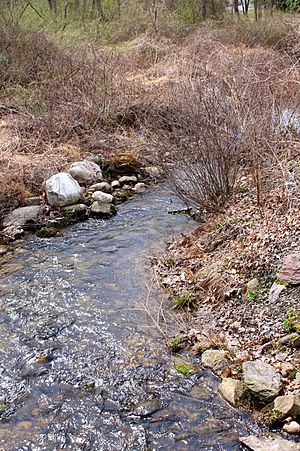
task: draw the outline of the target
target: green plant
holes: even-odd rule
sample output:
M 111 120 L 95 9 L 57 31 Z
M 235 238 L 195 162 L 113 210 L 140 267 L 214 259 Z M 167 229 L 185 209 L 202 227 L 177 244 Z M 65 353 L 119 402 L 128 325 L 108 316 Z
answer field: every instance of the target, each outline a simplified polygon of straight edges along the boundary
M 187 376 L 192 374 L 195 372 L 195 368 L 191 363 L 185 362 L 179 362 L 175 364 L 175 368 L 177 371 L 178 372 L 184 376 Z
M 300 314 L 299 312 L 292 309 L 286 313 L 286 314 L 283 320 L 283 326 L 285 330 L 289 332 L 293 331 L 300 332 Z
M 247 293 L 247 297 L 250 302 L 252 302 L 256 300 L 257 298 L 257 293 L 255 291 L 251 290 L 250 289 Z
M 176 296 L 175 296 L 174 300 L 174 304 L 173 309 L 186 309 L 194 307 L 195 303 L 195 299 L 188 293 L 183 293 Z
M 181 340 L 179 337 L 173 337 L 169 342 L 169 346 L 172 352 L 174 353 L 178 352 L 180 348 Z

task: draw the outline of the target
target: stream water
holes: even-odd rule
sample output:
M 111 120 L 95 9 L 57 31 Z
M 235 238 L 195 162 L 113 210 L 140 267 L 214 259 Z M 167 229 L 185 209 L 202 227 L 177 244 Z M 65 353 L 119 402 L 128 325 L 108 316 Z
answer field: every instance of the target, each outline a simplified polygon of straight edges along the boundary
M 108 220 L 90 220 L 69 226 L 60 237 L 42 240 L 30 235 L 2 260 L 1 274 L 0 361 L 0 450 L 137 450 L 240 450 L 239 436 L 259 432 L 259 427 L 248 415 L 231 409 L 217 394 L 218 380 L 209 372 L 198 366 L 198 372 L 190 377 L 184 377 L 175 370 L 170 354 L 164 343 L 151 329 L 147 329 L 147 314 L 137 308 L 147 298 L 150 303 L 162 295 L 157 289 L 148 292 L 153 277 L 147 259 L 149 254 L 163 248 L 164 244 L 171 236 L 191 229 L 195 224 L 185 215 L 169 215 L 168 211 L 179 203 L 160 187 L 151 189 L 121 205 L 117 216 Z

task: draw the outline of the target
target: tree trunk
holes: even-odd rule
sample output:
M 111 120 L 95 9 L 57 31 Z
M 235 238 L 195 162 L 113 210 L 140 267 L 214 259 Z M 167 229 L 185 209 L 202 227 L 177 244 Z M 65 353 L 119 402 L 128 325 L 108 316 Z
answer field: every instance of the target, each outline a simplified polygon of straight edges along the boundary
M 201 16 L 203 20 L 206 20 L 207 16 L 207 0 L 200 0 L 200 4 Z
M 239 15 L 239 0 L 233 0 L 233 4 L 234 12 L 235 14 Z

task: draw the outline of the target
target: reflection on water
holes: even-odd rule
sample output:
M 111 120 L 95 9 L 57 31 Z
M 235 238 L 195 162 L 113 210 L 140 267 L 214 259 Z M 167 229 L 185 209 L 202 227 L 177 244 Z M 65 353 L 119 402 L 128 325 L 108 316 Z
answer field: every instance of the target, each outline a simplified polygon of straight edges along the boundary
M 92 220 L 74 225 L 64 231 L 63 236 L 49 239 L 28 238 L 23 244 L 23 249 L 3 264 L 0 282 L 1 294 L 1 345 L 0 412 L 2 416 L 0 427 L 0 449 L 6 450 L 153 450 L 241 450 L 237 437 L 259 429 L 249 417 L 230 408 L 216 394 L 218 382 L 215 377 L 201 369 L 190 378 L 185 378 L 176 372 L 164 343 L 144 332 L 145 314 L 134 307 L 149 295 L 147 287 L 151 282 L 151 270 L 147 263 L 147 256 L 154 250 L 159 250 L 170 236 L 190 229 L 193 225 L 189 217 L 168 215 L 167 211 L 179 202 L 158 187 L 123 204 L 117 216 L 109 220 Z M 159 296 L 157 289 L 151 296 Z

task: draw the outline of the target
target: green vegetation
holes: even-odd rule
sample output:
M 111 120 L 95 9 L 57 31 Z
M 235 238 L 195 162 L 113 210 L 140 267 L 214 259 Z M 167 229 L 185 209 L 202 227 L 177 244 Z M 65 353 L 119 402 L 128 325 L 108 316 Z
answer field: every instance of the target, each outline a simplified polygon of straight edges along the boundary
M 173 337 L 169 342 L 169 346 L 171 350 L 173 353 L 177 353 L 180 349 L 181 339 L 178 337 Z
M 195 299 L 191 294 L 187 293 L 183 293 L 176 296 L 175 297 L 173 301 L 174 302 L 173 309 L 189 309 L 194 308 L 196 303 Z
M 291 332 L 300 332 L 300 313 L 297 311 L 293 310 L 289 310 L 286 315 L 283 321 L 283 326 L 286 331 Z
M 251 290 L 250 289 L 247 293 L 247 297 L 250 302 L 254 302 L 257 298 L 257 293 L 255 291 Z
M 179 362 L 175 364 L 175 368 L 177 371 L 178 372 L 184 376 L 188 376 L 194 373 L 195 373 L 195 367 L 191 363 L 185 362 Z

